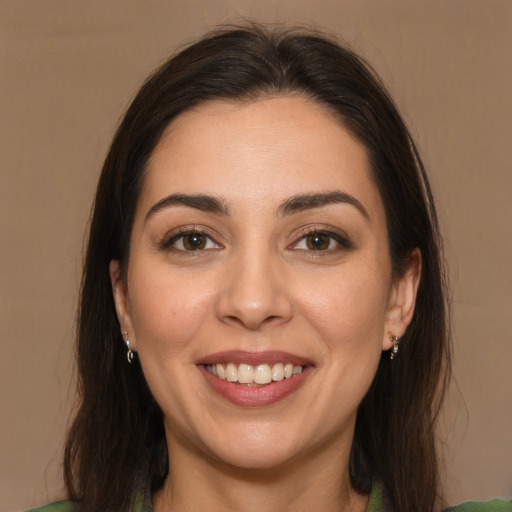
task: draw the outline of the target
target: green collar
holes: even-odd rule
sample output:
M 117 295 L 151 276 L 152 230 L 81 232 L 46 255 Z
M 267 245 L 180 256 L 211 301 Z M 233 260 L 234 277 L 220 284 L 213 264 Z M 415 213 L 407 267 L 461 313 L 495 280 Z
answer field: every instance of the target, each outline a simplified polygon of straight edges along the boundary
M 382 485 L 379 483 L 375 483 L 372 488 L 367 508 L 367 512 L 383 512 L 383 494 Z

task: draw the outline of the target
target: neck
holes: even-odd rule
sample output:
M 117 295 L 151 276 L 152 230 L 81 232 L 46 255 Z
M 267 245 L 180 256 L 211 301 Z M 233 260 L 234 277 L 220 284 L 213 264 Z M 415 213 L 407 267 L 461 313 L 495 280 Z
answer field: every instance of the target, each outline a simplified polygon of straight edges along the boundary
M 310 454 L 302 460 L 297 460 L 269 469 L 251 469 L 235 467 L 197 454 L 193 456 L 173 445 L 172 452 L 169 474 L 163 488 L 156 493 L 153 499 L 154 512 L 180 512 L 196 510 L 207 510 L 213 512 L 229 510 L 244 512 L 282 512 L 286 511 L 303 512 L 317 510 L 324 512 L 364 512 L 369 497 L 360 495 L 353 490 L 350 484 L 348 465 L 350 450 L 336 450 L 340 447 L 328 446 L 313 456 Z

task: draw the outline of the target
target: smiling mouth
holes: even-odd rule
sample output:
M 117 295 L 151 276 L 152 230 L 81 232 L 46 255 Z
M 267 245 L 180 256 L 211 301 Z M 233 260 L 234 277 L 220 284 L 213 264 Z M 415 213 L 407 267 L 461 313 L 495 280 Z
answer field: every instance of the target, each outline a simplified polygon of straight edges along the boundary
M 237 384 L 247 387 L 261 387 L 266 386 L 274 382 L 279 382 L 287 379 L 291 379 L 303 373 L 305 366 L 288 363 L 263 364 L 253 365 L 245 363 L 235 364 L 237 363 L 228 363 L 226 364 L 219 363 L 215 364 L 204 364 L 206 371 L 221 380 L 224 380 L 230 383 Z

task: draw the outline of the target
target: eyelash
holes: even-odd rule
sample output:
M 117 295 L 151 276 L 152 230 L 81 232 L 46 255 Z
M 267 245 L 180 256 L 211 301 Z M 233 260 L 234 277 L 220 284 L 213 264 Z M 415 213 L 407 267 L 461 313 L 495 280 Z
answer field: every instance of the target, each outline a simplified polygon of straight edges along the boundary
M 160 245 L 161 250 L 172 250 L 181 253 L 185 253 L 200 252 L 206 250 L 218 249 L 222 248 L 222 245 L 216 242 L 208 231 L 202 229 L 186 227 L 188 228 L 183 228 L 176 232 L 171 234 L 164 239 Z M 189 237 L 193 236 L 204 237 L 206 246 L 211 242 L 215 247 L 200 247 L 188 249 L 183 246 L 182 248 L 176 246 L 177 242 L 181 239 L 182 246 L 187 236 Z
M 310 252 L 315 254 L 320 253 L 331 253 L 335 251 L 351 249 L 353 247 L 347 236 L 338 232 L 318 226 L 311 228 L 305 228 L 298 233 L 297 241 L 292 244 L 292 247 L 297 250 L 301 250 L 306 252 Z M 328 238 L 328 247 L 324 249 L 314 248 L 299 248 L 298 245 L 304 241 L 307 245 L 307 239 L 314 236 L 319 236 Z M 338 246 L 334 247 L 329 247 L 333 241 Z
M 303 228 L 297 235 L 297 239 L 289 247 L 292 249 L 312 253 L 316 255 L 323 253 L 329 254 L 336 251 L 351 249 L 352 245 L 346 236 L 334 231 L 320 227 Z M 192 253 L 205 251 L 215 249 L 223 249 L 222 245 L 215 241 L 210 232 L 206 230 L 193 227 L 185 227 L 171 234 L 164 239 L 160 245 L 161 250 L 171 250 L 180 253 Z M 328 246 L 325 248 L 298 247 L 303 242 L 307 243 L 307 239 L 314 236 L 327 237 Z M 186 237 L 194 236 L 203 237 L 204 245 L 199 247 L 187 249 L 184 244 Z M 177 247 L 177 242 L 181 240 L 182 247 Z M 337 245 L 334 247 L 330 247 L 333 241 Z M 208 247 L 209 244 L 213 244 L 213 247 Z

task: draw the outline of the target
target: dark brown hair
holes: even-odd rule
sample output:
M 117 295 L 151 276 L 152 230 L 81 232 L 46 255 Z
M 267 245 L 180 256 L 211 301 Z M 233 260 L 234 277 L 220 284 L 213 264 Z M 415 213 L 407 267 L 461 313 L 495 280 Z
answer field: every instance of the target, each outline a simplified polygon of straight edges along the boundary
M 350 474 L 353 487 L 361 493 L 369 493 L 376 480 L 382 482 L 389 505 L 398 512 L 435 511 L 439 501 L 439 471 L 434 428 L 450 369 L 450 350 L 445 289 L 437 218 L 428 180 L 411 136 L 380 80 L 355 53 L 315 32 L 247 27 L 221 30 L 209 35 L 172 57 L 148 79 L 130 105 L 115 136 L 100 177 L 91 221 L 78 316 L 77 350 L 80 402 L 78 412 L 69 433 L 65 453 L 65 476 L 70 498 L 83 504 L 85 510 L 122 511 L 141 493 L 151 494 L 162 485 L 169 469 L 162 414 L 148 389 L 139 364 L 128 365 L 114 306 L 109 275 L 109 261 L 116 259 L 128 264 L 131 229 L 147 161 L 167 126 L 179 113 L 210 100 L 249 101 L 256 98 L 290 93 L 299 94 L 327 108 L 365 146 L 386 211 L 392 266 L 396 276 L 406 271 L 412 249 L 419 248 L 422 256 L 422 274 L 414 317 L 401 342 L 399 356 L 392 361 L 383 352 L 375 379 L 359 408 L 350 462 Z

